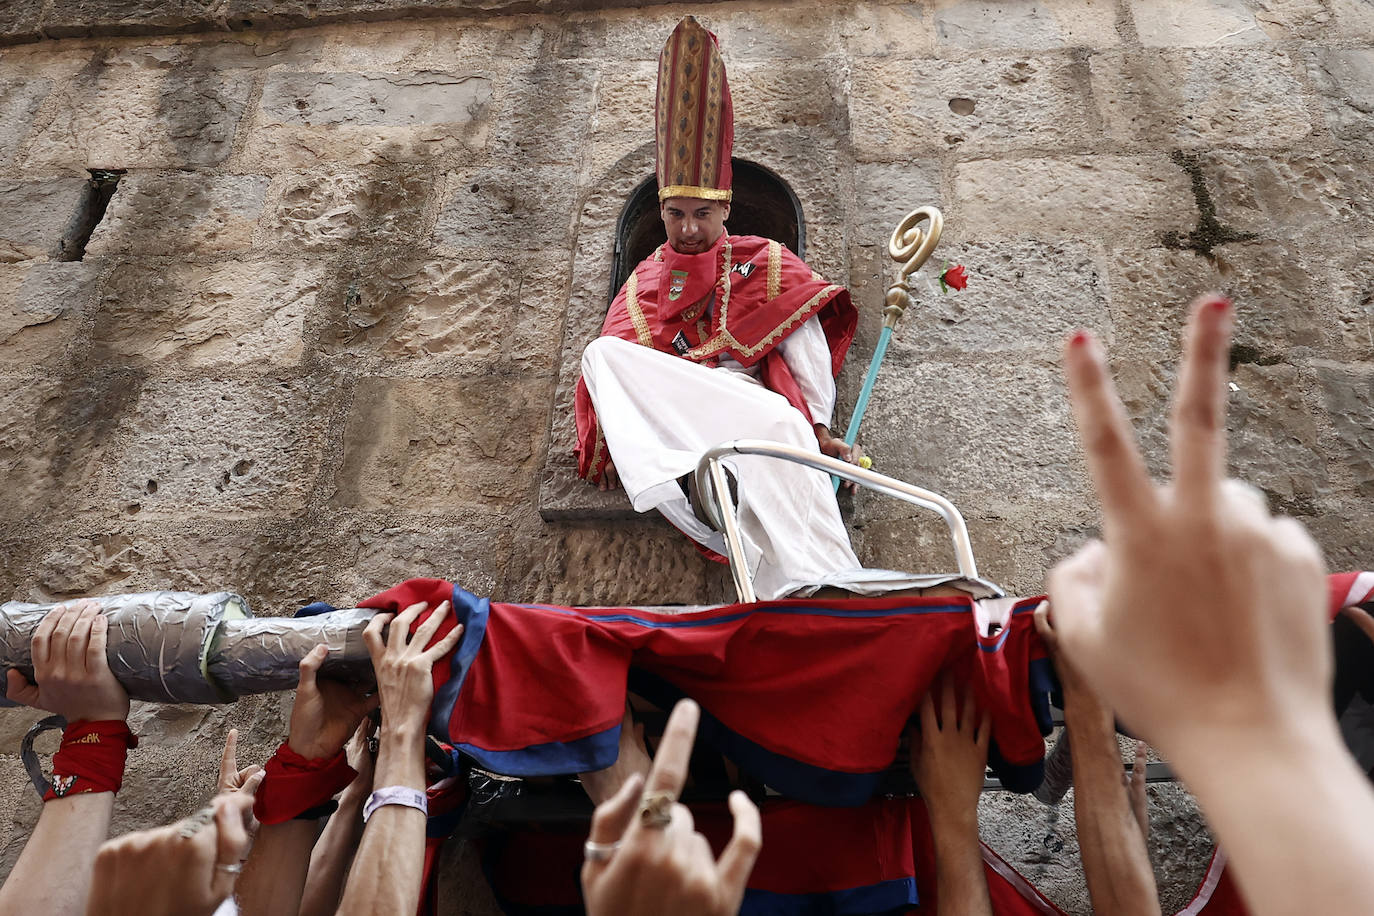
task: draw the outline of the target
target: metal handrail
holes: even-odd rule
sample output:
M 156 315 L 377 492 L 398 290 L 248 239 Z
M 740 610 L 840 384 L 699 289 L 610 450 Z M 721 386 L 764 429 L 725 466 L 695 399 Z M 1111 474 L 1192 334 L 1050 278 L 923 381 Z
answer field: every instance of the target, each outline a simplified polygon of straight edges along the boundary
M 739 439 L 717 445 L 704 453 L 695 470 L 695 481 L 707 515 L 713 525 L 724 534 L 732 574 L 740 602 L 749 604 L 757 599 L 743 554 L 743 545 L 735 508 L 729 499 L 721 499 L 729 490 L 721 460 L 728 455 L 757 455 L 795 462 L 933 511 L 943 519 L 950 530 L 960 574 L 966 578 L 977 579 L 978 575 L 970 538 L 962 515 L 950 500 L 937 493 L 841 460 L 795 446 L 765 440 Z

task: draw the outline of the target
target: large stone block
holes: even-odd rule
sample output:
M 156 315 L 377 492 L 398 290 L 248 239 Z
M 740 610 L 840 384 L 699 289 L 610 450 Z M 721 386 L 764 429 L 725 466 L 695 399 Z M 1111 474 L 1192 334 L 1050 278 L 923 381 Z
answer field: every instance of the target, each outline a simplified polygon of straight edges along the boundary
M 520 286 L 517 294 L 513 329 L 505 344 L 507 358 L 530 371 L 538 371 L 556 374 L 561 355 L 561 308 L 568 300 L 571 278 L 571 258 L 567 249 L 548 249 L 541 251 L 530 251 L 520 266 Z
M 918 295 L 904 317 L 902 348 L 939 362 L 956 362 L 962 357 L 993 355 L 1000 359 L 1028 358 L 1057 352 L 1064 338 L 1078 327 L 1109 329 L 1106 268 L 1095 246 L 1069 241 L 1056 244 L 1026 241 L 1017 243 L 971 243 L 947 245 L 940 250 L 941 259 L 965 265 L 970 277 L 968 290 L 941 294 L 933 283 L 928 294 Z M 940 272 L 934 265 L 927 271 L 932 278 Z
M 954 211 L 950 226 L 964 239 L 997 236 L 1048 236 L 1067 235 L 1105 239 L 1153 237 L 1162 230 L 1188 231 L 1197 215 L 1186 176 L 1164 156 L 1097 156 L 998 160 L 982 159 L 961 162 L 956 168 L 954 180 Z
M 261 223 L 260 242 L 310 249 L 331 248 L 345 242 L 362 242 L 409 246 L 414 244 L 426 223 L 429 200 L 435 186 L 435 176 L 430 170 L 413 166 L 377 167 L 369 169 L 285 174 L 276 179 L 268 195 L 270 202 Z
M 588 139 L 588 124 L 601 106 L 599 91 L 604 84 L 597 69 L 541 55 L 527 60 L 515 58 L 514 65 L 493 78 L 489 110 L 491 123 L 487 148 L 492 161 L 498 163 L 554 163 L 563 167 L 566 181 L 579 162 Z M 617 112 L 615 125 L 621 130 L 634 122 Z M 491 59 L 483 59 L 474 66 L 491 66 Z M 646 126 L 652 129 L 652 114 Z
M 45 259 L 57 254 L 65 231 L 78 212 L 86 182 L 79 178 L 57 178 L 31 181 L 25 180 L 0 180 L 0 263 L 32 259 Z
M 61 357 L 77 328 L 95 288 L 99 270 L 93 265 L 79 262 L 0 265 L 0 363 L 9 366 L 31 366 Z
M 180 31 L 202 26 L 215 18 L 221 3 L 216 0 L 108 0 L 52 0 L 44 9 L 44 33 L 47 38 L 79 37 L 95 34 L 113 34 L 126 31 L 135 34 L 156 34 L 161 32 Z
M 1344 365 L 1322 361 L 1313 364 L 1312 368 L 1332 435 L 1324 435 L 1318 448 L 1314 448 L 1315 456 L 1320 457 L 1323 452 L 1333 469 L 1331 474 L 1343 483 L 1343 501 L 1368 500 L 1374 496 L 1374 370 L 1369 363 Z
M 1267 365 L 1243 364 L 1232 373 L 1227 407 L 1228 457 L 1232 473 L 1263 489 L 1269 498 L 1271 510 L 1297 516 L 1312 516 L 1317 495 L 1329 489 L 1330 477 L 1326 452 L 1329 444 L 1320 433 L 1312 409 L 1311 378 L 1296 367 L 1283 364 Z M 1366 437 L 1374 442 L 1374 430 L 1366 430 Z
M 1027 500 L 1087 500 L 1085 469 L 1075 441 L 1066 395 L 1057 369 L 1019 363 L 952 364 L 926 361 L 919 339 L 902 337 L 894 343 L 866 416 L 862 436 L 877 466 L 889 475 L 920 482 L 962 505 L 978 506 L 983 513 L 1004 514 L 1022 508 Z
M 818 60 L 795 64 L 779 61 L 733 65 L 729 72 L 736 130 L 741 132 L 750 128 L 802 128 L 832 136 L 843 135 L 848 126 L 848 113 L 844 98 L 847 87 L 838 65 Z
M 1296 151 L 1264 155 L 1240 150 L 1219 150 L 1209 153 L 1202 162 L 1202 170 L 1222 223 L 1235 229 L 1268 237 L 1290 238 L 1308 235 L 1324 246 L 1351 233 L 1363 233 L 1374 216 L 1374 159 L 1356 150 L 1340 149 Z
M 1328 357 L 1368 362 L 1374 351 L 1374 234 L 1356 239 L 1352 243 L 1331 251 L 1325 272 L 1324 296 L 1318 303 L 1318 309 L 1327 328 Z
M 1111 4 L 1094 3 L 1089 0 L 1003 0 L 993 3 L 982 0 L 935 0 L 934 20 L 937 47 L 968 49 L 1015 48 L 1036 49 L 1067 47 L 1108 47 L 1118 43 L 1114 11 Z
M 79 369 L 59 363 L 50 377 L 0 387 L 0 473 L 5 481 L 5 498 L 0 501 L 0 513 L 9 518 L 47 518 L 52 513 L 69 513 L 90 501 L 95 483 L 105 471 L 119 424 L 136 409 L 145 375 L 137 370 Z
M 415 258 L 367 258 L 352 278 L 344 298 L 343 313 L 330 343 L 333 351 L 364 355 L 375 354 L 387 360 L 434 357 L 470 371 L 478 364 L 499 357 L 520 309 L 518 269 L 509 263 L 454 260 L 435 256 Z
M 165 517 L 185 518 L 189 513 L 213 513 L 222 518 L 283 515 L 303 509 L 315 480 L 321 456 L 320 441 L 332 405 L 328 382 L 163 377 L 150 379 L 139 398 L 137 412 L 127 418 L 118 432 L 121 445 L 104 498 L 124 506 L 139 502 L 143 513 Z
M 726 603 L 735 599 L 727 567 L 704 559 L 687 538 L 655 516 L 624 520 L 609 528 L 604 524 L 562 524 L 549 529 L 548 534 L 531 543 L 529 549 L 512 555 L 510 592 L 517 600 L 579 606 L 605 606 Z
M 245 161 L 258 167 L 293 168 L 314 166 L 322 159 L 344 166 L 383 162 L 421 162 L 444 154 L 480 148 L 486 143 L 493 83 L 488 76 L 472 73 L 459 74 L 423 71 L 400 73 L 354 73 L 270 72 L 266 78 L 254 126 L 243 153 Z
M 477 249 L 510 253 L 524 247 L 550 247 L 566 245 L 573 224 L 577 188 L 565 166 L 496 167 L 466 170 L 448 175 L 443 207 L 434 230 L 435 241 L 447 248 L 457 250 Z
M 1136 30 L 1142 44 L 1147 47 L 1210 47 L 1265 43 L 1271 39 L 1256 18 L 1255 3 L 1248 3 L 1244 0 L 1131 0 L 1130 7 Z
M 1314 314 L 1313 304 L 1327 299 L 1324 280 L 1308 265 L 1301 245 L 1293 242 L 1256 240 L 1217 247 L 1215 253 L 1217 266 L 1223 279 L 1223 290 L 1235 300 L 1237 309 L 1234 343 L 1240 361 L 1264 364 L 1307 356 L 1319 356 L 1334 343 L 1329 315 Z
M 52 91 L 54 117 L 33 131 L 19 163 L 27 170 L 80 172 L 88 168 L 175 168 L 216 166 L 228 156 L 253 81 L 244 71 L 216 71 L 181 46 L 104 51 L 73 79 Z
M 432 516 L 409 515 L 376 520 L 361 518 L 340 525 L 341 545 L 335 559 L 342 573 L 341 591 L 330 600 L 337 606 L 357 602 L 406 579 L 418 577 L 446 578 L 477 594 L 503 600 L 521 600 L 512 596 L 507 586 L 512 550 L 517 541 L 528 539 L 528 533 L 516 529 L 507 515 L 466 514 L 456 523 L 438 522 Z
M 885 56 L 915 57 L 929 54 L 934 46 L 934 24 L 922 4 L 909 2 L 892 4 L 877 2 L 863 2 L 855 5 L 851 14 L 840 23 L 840 33 L 844 48 L 854 57 Z
M 1328 125 L 1335 136 L 1342 140 L 1367 141 L 1374 137 L 1374 48 L 1340 50 L 1323 48 L 1312 53 L 1308 69 L 1314 83 L 1320 91 Z
M 319 290 L 324 266 L 294 259 L 235 261 L 209 265 L 190 263 L 155 264 L 127 263 L 117 267 L 105 288 L 94 332 L 94 358 L 127 364 L 164 366 L 178 363 L 193 368 L 237 369 L 293 366 L 302 360 L 304 320 Z
M 40 79 L 0 79 L 0 168 L 7 166 L 19 148 L 31 125 L 36 112 L 53 85 L 52 80 Z
M 1093 86 L 1108 138 L 1121 142 L 1157 145 L 1164 143 L 1188 147 L 1219 144 L 1253 146 L 1288 146 L 1312 134 L 1311 114 L 1292 61 L 1283 53 L 1273 50 L 1178 50 L 1147 52 L 1108 52 L 1092 56 L 1090 63 Z
M 1336 33 L 1350 40 L 1359 40 L 1366 41 L 1374 39 L 1374 8 L 1365 0 L 1331 0 L 1330 5 L 1336 17 Z
M 1087 89 L 1087 68 L 1071 57 L 1041 55 L 1034 57 L 984 57 L 959 60 L 889 61 L 855 62 L 850 100 L 856 158 L 906 160 L 916 151 L 935 152 L 958 146 L 969 149 L 1060 148 L 1080 145 L 1097 136 Z
M 1205 47 L 1256 44 L 1293 38 L 1317 38 L 1332 23 L 1332 14 L 1320 0 L 1203 0 L 1199 3 L 1180 0 L 1132 0 L 1132 10 L 1135 27 L 1143 45 Z
M 139 174 L 122 177 L 105 215 L 92 234 L 86 250 L 87 256 L 106 256 L 126 253 L 160 255 L 171 252 L 240 251 L 249 250 L 270 180 L 267 176 L 239 175 L 195 175 L 180 173 Z
M 335 475 L 334 506 L 431 512 L 505 506 L 534 497 L 532 474 L 547 414 L 529 405 L 546 403 L 551 382 L 536 377 L 487 375 L 478 377 L 398 379 L 367 377 L 358 381 L 344 437 L 342 462 Z
M 852 233 L 855 244 L 875 246 L 885 252 L 892 233 L 907 213 L 918 207 L 928 206 L 943 207 L 941 163 L 934 160 L 910 160 L 896 163 L 859 163 L 854 168 L 854 192 L 855 208 Z
M 190 512 L 174 520 L 143 517 L 143 493 L 138 498 L 119 507 L 119 517 L 107 512 L 75 516 L 48 535 L 33 566 L 25 599 L 36 601 L 58 601 L 81 596 L 173 588 L 199 592 L 231 590 L 245 597 L 256 616 L 284 616 L 315 599 L 343 604 L 344 595 L 334 585 L 341 573 L 342 534 L 315 521 L 256 520 L 251 524 L 210 511 Z

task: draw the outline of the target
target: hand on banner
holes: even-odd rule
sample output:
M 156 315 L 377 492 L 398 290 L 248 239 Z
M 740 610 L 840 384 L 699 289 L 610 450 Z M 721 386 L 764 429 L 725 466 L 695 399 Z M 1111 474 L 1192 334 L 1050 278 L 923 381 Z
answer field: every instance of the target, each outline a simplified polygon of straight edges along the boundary
M 366 691 L 318 676 L 319 669 L 328 655 L 327 645 L 317 645 L 299 663 L 299 677 L 290 720 L 288 745 L 292 751 L 308 759 L 330 758 L 338 753 L 358 727 L 360 720 L 378 707 L 379 697 L 375 694 L 368 696 Z
M 958 706 L 953 686 L 947 681 L 933 687 L 922 699 L 919 710 L 920 729 L 911 729 L 911 770 L 925 802 L 933 824 L 970 828 L 975 836 L 977 831 L 977 804 L 983 788 L 990 735 L 990 719 L 987 713 L 978 711 L 972 692 L 966 693 Z M 940 711 L 937 717 L 933 693 L 937 686 L 941 694 Z
M 610 800 L 597 807 L 593 816 L 581 878 L 589 916 L 650 913 L 656 916 L 732 916 L 739 911 L 747 881 L 761 846 L 760 812 L 742 791 L 731 792 L 728 803 L 734 818 L 734 834 L 717 861 L 706 839 L 695 831 L 691 812 L 677 800 L 685 783 L 700 711 L 695 702 L 683 700 L 673 709 L 648 778 L 632 776 Z

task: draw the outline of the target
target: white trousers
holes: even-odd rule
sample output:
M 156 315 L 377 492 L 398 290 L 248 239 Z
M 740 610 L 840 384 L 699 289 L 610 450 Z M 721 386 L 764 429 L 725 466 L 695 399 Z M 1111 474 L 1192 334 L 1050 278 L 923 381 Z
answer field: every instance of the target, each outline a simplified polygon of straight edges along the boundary
M 724 537 L 697 520 L 677 480 L 694 469 L 706 449 L 732 439 L 753 438 L 775 441 L 819 452 L 815 435 L 804 416 L 784 398 L 740 370 L 708 367 L 617 338 L 601 337 L 585 348 L 581 372 L 594 405 L 611 458 L 636 512 L 658 509 L 673 524 L 701 544 L 725 555 Z M 724 461 L 737 476 L 739 487 L 739 518 L 746 556 L 759 600 L 783 597 L 803 587 L 831 580 L 834 573 L 860 568 L 837 506 L 829 475 L 791 462 L 758 456 L 735 456 Z

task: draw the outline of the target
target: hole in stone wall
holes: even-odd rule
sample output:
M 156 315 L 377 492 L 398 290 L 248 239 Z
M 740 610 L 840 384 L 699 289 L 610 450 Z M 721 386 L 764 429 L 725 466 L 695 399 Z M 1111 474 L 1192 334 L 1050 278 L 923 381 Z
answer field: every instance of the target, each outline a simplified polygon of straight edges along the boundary
M 788 184 L 778 175 L 765 167 L 740 159 L 732 159 L 734 193 L 727 227 L 730 234 L 762 236 L 782 242 L 799 256 L 804 257 L 805 237 L 804 222 L 800 203 Z M 609 298 L 613 299 L 633 268 L 667 239 L 659 211 L 657 177 L 649 176 L 631 194 L 618 221 L 614 260 Z
M 58 243 L 56 259 L 60 261 L 82 261 L 91 236 L 105 214 L 109 203 L 125 170 L 113 169 L 93 169 L 88 171 L 91 177 L 85 184 L 76 210 Z
M 976 101 L 972 99 L 961 97 L 950 98 L 948 105 L 953 113 L 960 115 L 969 115 L 973 114 L 976 108 Z

